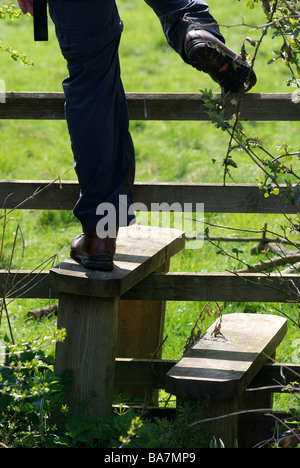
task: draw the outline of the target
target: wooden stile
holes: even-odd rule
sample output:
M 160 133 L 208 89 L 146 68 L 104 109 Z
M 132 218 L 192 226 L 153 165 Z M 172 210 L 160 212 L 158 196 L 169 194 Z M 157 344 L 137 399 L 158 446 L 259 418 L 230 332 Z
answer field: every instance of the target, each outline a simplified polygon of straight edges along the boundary
M 67 328 L 66 342 L 57 344 L 55 370 L 58 375 L 71 368 L 74 372 L 74 386 L 66 397 L 76 415 L 81 413 L 80 402 L 91 399 L 90 411 L 93 416 L 110 415 L 112 396 L 115 388 L 144 392 L 145 388 L 161 388 L 180 393 L 186 383 L 182 380 L 179 387 L 170 389 L 170 379 L 165 381 L 166 372 L 171 376 L 178 362 L 157 359 L 153 354 L 161 343 L 166 301 L 295 302 L 300 287 L 298 275 L 278 275 L 259 273 L 216 272 L 212 273 L 168 272 L 169 259 L 183 247 L 183 236 L 178 234 L 172 241 L 165 239 L 146 243 L 123 237 L 123 246 L 119 236 L 115 272 L 107 278 L 104 273 L 86 271 L 71 260 L 66 260 L 50 270 L 48 265 L 39 271 L 0 271 L 1 293 L 7 297 L 59 299 L 58 326 Z M 283 197 L 285 186 L 281 186 L 279 195 L 265 198 L 256 184 L 199 184 L 146 182 L 134 184 L 134 197 L 147 211 L 156 210 L 162 211 L 176 200 L 182 205 L 204 203 L 204 212 L 235 213 L 280 213 L 293 214 L 299 212 L 299 198 L 286 203 Z M 274 384 L 266 397 L 269 402 L 271 391 L 282 391 L 281 381 L 300 380 L 299 366 L 268 363 L 262 358 L 263 354 L 273 354 L 284 333 L 284 324 L 279 331 L 271 325 L 267 332 L 271 345 L 251 353 L 249 368 L 237 366 L 235 370 L 227 368 L 236 378 L 231 379 L 231 384 L 218 382 L 218 391 L 211 389 L 211 381 L 197 388 L 197 393 L 191 392 L 191 399 L 207 390 L 209 383 L 211 395 L 216 396 L 210 408 L 210 416 L 222 415 L 240 408 L 249 408 L 253 401 L 245 396 L 246 391 L 254 390 L 257 386 Z M 71 210 L 79 197 L 78 181 L 1 180 L 0 185 L 0 206 L 6 209 Z M 203 105 L 201 94 L 191 93 L 126 93 L 130 120 L 210 121 Z M 39 93 L 7 92 L 5 102 L 0 105 L 0 119 L 65 120 L 63 93 Z M 300 107 L 293 103 L 291 94 L 248 94 L 242 96 L 239 106 L 240 120 L 257 121 L 300 121 Z M 232 419 L 223 418 L 213 427 L 215 435 L 221 435 L 229 446 L 237 435 L 237 416 Z M 265 330 L 265 317 L 250 315 L 253 322 L 247 327 L 246 334 L 250 340 L 257 337 L 256 346 L 260 346 L 260 336 L 254 326 L 258 318 L 259 327 Z M 233 339 L 224 351 L 227 366 L 236 365 L 235 357 L 241 354 L 241 350 L 233 347 L 239 343 Z M 232 96 L 225 101 L 225 114 L 229 119 L 237 109 Z M 259 402 L 264 405 L 262 395 L 255 390 L 255 405 Z M 206 352 L 218 352 L 219 342 L 214 342 L 215 348 Z M 241 325 L 239 320 L 232 323 L 234 328 Z M 228 336 L 227 324 L 221 331 Z M 213 358 L 214 367 L 221 361 Z M 229 315 L 224 320 L 237 320 Z M 244 367 L 249 363 L 242 360 Z
M 72 388 L 66 395 L 66 401 L 75 414 L 81 414 L 81 402 L 89 401 L 88 413 L 96 417 L 105 417 L 111 415 L 114 384 L 114 368 L 117 351 L 117 335 L 122 336 L 122 346 L 131 349 L 132 336 L 127 333 L 126 319 L 131 318 L 130 303 L 124 304 L 120 310 L 120 296 L 154 270 L 166 264 L 172 256 L 184 247 L 184 236 L 182 231 L 160 228 L 152 228 L 134 225 L 127 228 L 120 228 L 118 238 L 115 259 L 115 268 L 113 272 L 103 272 L 86 270 L 71 259 L 62 263 L 51 269 L 50 280 L 59 293 L 58 320 L 58 327 L 66 329 L 66 341 L 57 343 L 55 358 L 55 372 L 59 375 L 68 370 L 73 371 L 74 377 Z M 157 307 L 157 302 L 152 310 L 158 319 L 153 323 L 150 303 L 146 314 L 141 302 L 134 312 L 143 318 L 144 328 L 152 339 L 151 345 L 159 343 L 164 317 L 162 306 Z M 142 357 L 140 347 L 133 357 Z

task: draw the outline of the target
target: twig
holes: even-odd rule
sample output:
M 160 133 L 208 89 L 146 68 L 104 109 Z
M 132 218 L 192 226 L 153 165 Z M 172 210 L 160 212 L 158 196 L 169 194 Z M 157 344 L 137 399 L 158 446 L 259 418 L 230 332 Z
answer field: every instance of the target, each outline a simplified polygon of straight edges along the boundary
M 294 13 L 296 14 L 288 15 L 283 15 L 276 19 L 262 25 L 256 25 L 245 23 L 244 21 L 241 23 L 231 24 L 231 25 L 213 22 L 209 23 L 201 24 L 201 27 L 204 28 L 210 26 L 216 26 L 223 27 L 229 29 L 231 28 L 244 26 L 251 29 L 256 30 L 267 28 L 272 26 L 279 22 L 280 22 L 284 19 L 295 18 L 299 18 L 300 15 L 296 12 Z M 190 24 L 197 25 L 199 26 L 199 24 L 190 20 L 184 18 L 181 20 L 187 22 Z
M 288 263 L 292 264 L 297 262 L 300 261 L 300 253 L 296 254 L 293 254 L 287 255 L 284 257 L 277 257 L 273 259 L 271 259 L 267 261 L 262 261 L 258 264 L 252 266 L 250 265 L 245 269 L 235 270 L 237 274 L 238 273 L 259 272 L 260 272 L 264 271 L 270 268 L 273 268 L 277 266 L 281 266 L 284 265 Z
M 266 238 L 262 241 L 262 238 L 254 237 L 238 237 L 210 236 L 191 236 L 187 235 L 184 237 L 188 240 L 193 240 L 198 239 L 206 241 L 209 240 L 223 242 L 236 242 L 241 243 L 246 242 L 263 242 L 266 244 L 286 244 L 291 245 L 291 241 L 290 241 L 286 239 L 272 238 Z M 300 242 L 293 242 L 292 245 L 295 246 L 300 246 Z
M 254 409 L 242 410 L 222 415 L 204 419 L 196 421 L 190 424 L 189 425 L 189 426 L 193 426 L 201 423 L 210 422 L 216 420 L 223 419 L 229 417 L 237 416 L 241 414 L 256 413 L 272 412 L 272 408 L 263 408 L 261 409 Z

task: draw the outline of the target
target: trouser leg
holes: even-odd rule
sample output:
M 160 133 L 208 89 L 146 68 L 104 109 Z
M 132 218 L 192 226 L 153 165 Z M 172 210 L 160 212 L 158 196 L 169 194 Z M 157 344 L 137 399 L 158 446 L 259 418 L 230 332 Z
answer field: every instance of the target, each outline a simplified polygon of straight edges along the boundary
M 191 65 L 199 71 L 203 71 L 209 74 L 213 80 L 217 82 L 225 93 L 243 93 L 248 91 L 256 84 L 256 75 L 248 63 L 243 61 L 241 56 L 226 46 L 224 38 L 220 32 L 217 22 L 210 13 L 208 5 L 204 0 L 144 0 L 154 10 L 161 22 L 164 33 L 170 45 L 182 58 L 187 63 Z
M 107 211 L 100 208 L 110 206 L 115 209 L 115 220 L 110 216 L 109 220 L 118 226 L 120 217 L 125 225 L 135 220 L 133 216 L 127 218 L 128 208 L 132 203 L 132 187 L 134 179 L 134 149 L 128 128 L 129 122 L 126 98 L 121 81 L 118 48 L 122 29 L 122 25 L 114 0 L 97 1 L 93 0 L 49 0 L 49 11 L 56 28 L 56 32 L 62 53 L 66 60 L 69 73 L 63 84 L 66 101 L 65 110 L 74 158 L 74 165 L 80 187 L 80 197 L 74 209 L 75 216 L 80 220 L 84 232 L 96 231 L 97 223 L 107 218 Z M 122 199 L 122 205 L 118 202 Z
M 225 43 L 224 38 L 219 29 L 217 22 L 211 14 L 207 3 L 203 0 L 145 0 L 146 3 L 154 10 L 160 21 L 167 40 L 171 47 L 181 56 L 184 61 L 187 61 L 184 49 L 184 42 L 187 32 L 193 29 L 204 29 L 210 32 L 223 42 Z

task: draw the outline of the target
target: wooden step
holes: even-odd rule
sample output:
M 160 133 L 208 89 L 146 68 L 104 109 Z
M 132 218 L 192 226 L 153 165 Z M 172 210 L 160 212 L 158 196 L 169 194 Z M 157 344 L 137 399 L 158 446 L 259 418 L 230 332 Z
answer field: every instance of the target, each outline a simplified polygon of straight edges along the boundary
M 115 267 L 113 272 L 104 272 L 89 270 L 85 269 L 71 258 L 64 261 L 50 270 L 50 282 L 56 291 L 79 295 L 99 297 L 119 297 L 166 262 L 184 247 L 185 240 L 183 231 L 166 228 L 160 228 L 148 226 L 132 225 L 132 226 L 120 228 L 117 240 L 117 248 L 114 260 Z
M 238 313 L 223 315 L 219 334 L 214 334 L 220 322 L 215 322 L 206 332 L 190 349 L 184 356 L 166 375 L 166 391 L 175 395 L 186 395 L 192 398 L 204 397 L 208 395 L 213 399 L 221 400 L 232 399 L 240 395 L 260 370 L 263 365 L 274 353 L 285 335 L 287 328 L 287 319 L 274 315 Z

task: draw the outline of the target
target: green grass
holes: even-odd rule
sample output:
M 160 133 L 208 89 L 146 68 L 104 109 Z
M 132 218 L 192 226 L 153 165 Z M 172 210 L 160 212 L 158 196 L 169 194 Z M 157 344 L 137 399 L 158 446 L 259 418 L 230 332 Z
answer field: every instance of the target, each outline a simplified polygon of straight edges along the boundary
M 222 161 L 226 153 L 229 136 L 217 129 L 209 122 L 144 122 L 131 122 L 130 127 L 135 145 L 137 165 L 136 181 L 191 182 L 222 182 L 223 174 Z M 125 25 L 120 48 L 120 55 L 123 80 L 126 92 L 195 92 L 207 88 L 219 93 L 218 86 L 206 75 L 198 72 L 183 62 L 166 43 L 159 22 L 152 11 L 144 2 L 120 0 L 118 6 Z M 0 126 L 1 136 L 0 155 L 1 179 L 55 179 L 59 173 L 63 180 L 76 179 L 73 168 L 71 151 L 65 122 L 41 121 L 1 121 Z M 3 45 L 11 45 L 34 61 L 34 67 L 24 67 L 10 60 L 7 53 L 1 53 L 0 79 L 5 81 L 7 91 L 62 91 L 61 83 L 67 74 L 65 61 L 61 56 L 56 39 L 53 25 L 49 23 L 49 42 L 36 44 L 33 40 L 32 18 L 26 17 L 11 24 L 6 20 L 1 22 L 0 38 Z M 17 268 L 33 268 L 57 253 L 59 261 L 68 256 L 69 244 L 74 235 L 81 229 L 71 213 L 18 211 L 13 216 L 20 223 L 26 246 L 23 253 L 20 237 L 13 265 Z M 181 356 L 184 344 L 204 304 L 196 302 L 175 302 L 167 305 L 165 334 L 169 335 L 164 348 L 164 358 L 177 358 Z M 285 83 L 289 76 L 285 67 L 278 62 L 267 66 L 267 61 L 279 44 L 268 35 L 264 40 L 255 63 L 258 82 L 253 92 L 290 92 Z M 205 244 L 199 251 L 187 250 L 175 256 L 171 264 L 172 271 L 222 271 L 233 266 L 232 261 L 216 252 L 209 244 Z M 295 147 L 299 147 L 299 124 L 294 122 L 245 123 L 248 133 L 262 137 L 265 145 L 272 152 L 276 151 L 276 146 L 286 141 Z M 265 22 L 260 5 L 253 10 L 246 9 L 244 1 L 230 0 L 225 3 L 214 0 L 210 3 L 212 12 L 222 25 L 245 23 L 255 26 Z M 18 338 L 33 333 L 41 333 L 48 326 L 55 323 L 55 318 L 28 325 L 26 310 L 42 306 L 45 301 L 37 300 L 15 301 L 10 306 L 11 319 L 14 332 Z M 279 230 L 283 216 L 237 215 L 206 214 L 206 221 L 243 228 L 260 229 L 267 220 L 270 229 Z M 245 153 L 240 152 L 234 157 L 238 167 L 232 173 L 235 183 L 255 183 L 259 173 Z M 228 28 L 224 26 L 222 30 L 230 47 L 239 50 L 246 35 L 257 40 L 262 32 L 251 27 L 242 26 Z M 244 311 L 273 313 L 272 304 L 232 304 L 223 304 L 223 312 Z M 279 360 L 288 362 L 292 344 L 299 331 L 289 323 L 289 334 L 277 354 Z M 11 222 L 6 233 L 5 255 L 9 257 L 16 223 Z M 288 313 L 293 309 L 291 305 L 274 304 Z M 249 256 L 249 244 L 244 244 L 240 247 Z M 225 235 L 216 228 L 211 235 Z M 216 316 L 206 320 L 208 325 Z M 247 51 L 251 53 L 251 46 L 247 44 Z M 1 330 L 7 330 L 3 321 Z M 238 246 L 230 244 L 229 249 Z

